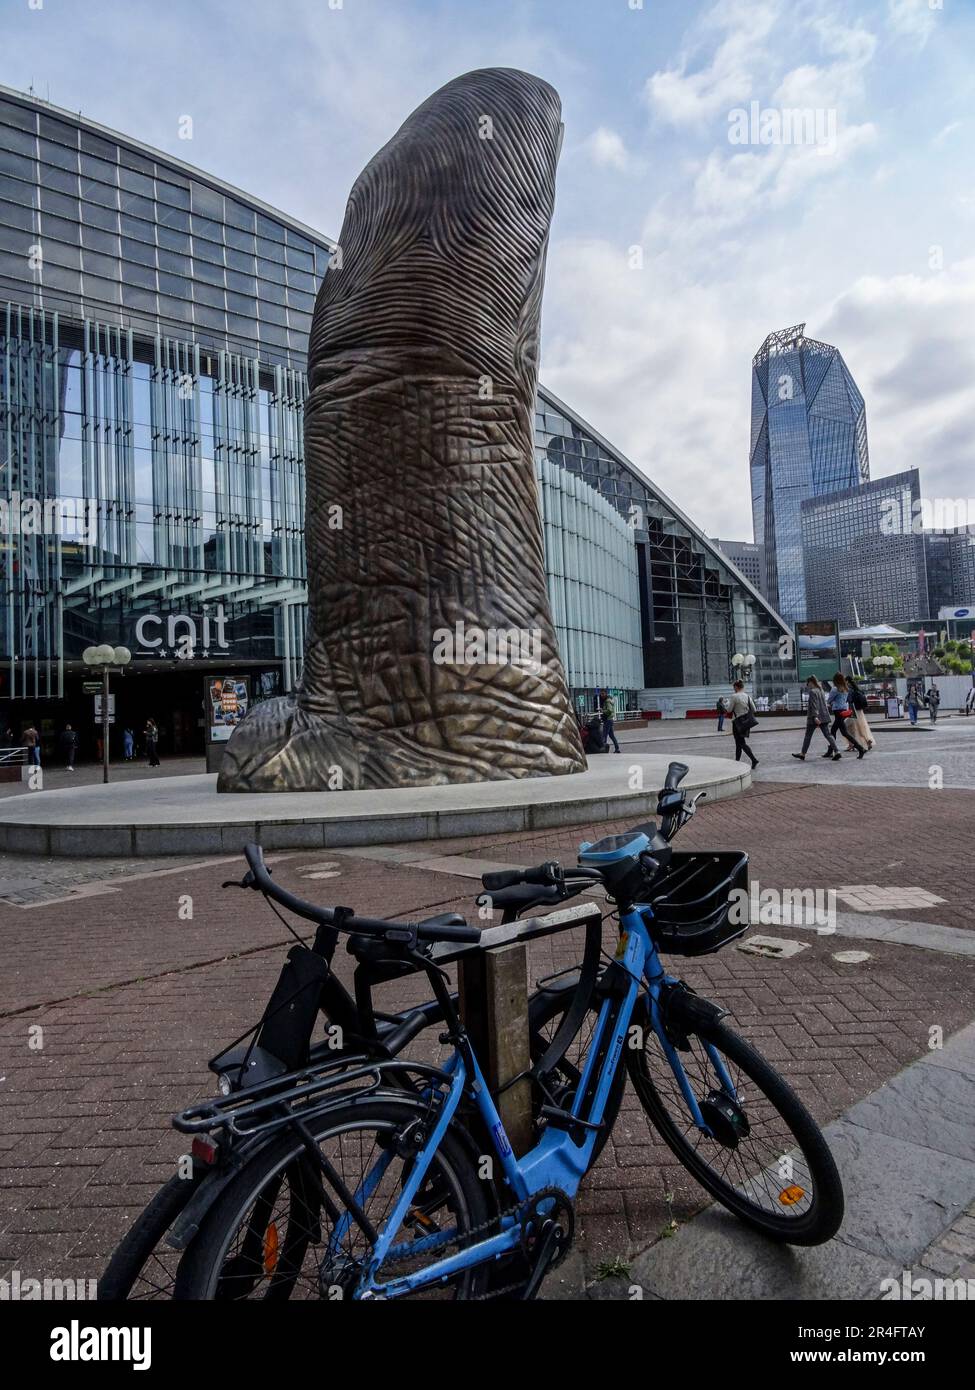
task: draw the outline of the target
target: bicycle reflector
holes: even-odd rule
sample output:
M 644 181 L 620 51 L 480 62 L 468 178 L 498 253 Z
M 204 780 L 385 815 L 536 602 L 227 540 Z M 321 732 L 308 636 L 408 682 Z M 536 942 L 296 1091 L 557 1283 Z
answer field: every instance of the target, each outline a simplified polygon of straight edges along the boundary
M 277 1223 L 271 1222 L 265 1232 L 263 1244 L 263 1265 L 266 1275 L 273 1275 L 278 1263 L 280 1244 Z
M 805 1195 L 805 1190 L 799 1186 L 794 1184 L 780 1191 L 779 1196 L 779 1201 L 786 1206 L 791 1206 L 797 1204 Z
M 206 1135 L 198 1135 L 193 1138 L 191 1146 L 191 1154 L 193 1158 L 206 1165 L 211 1166 L 217 1162 L 219 1151 L 219 1145 L 217 1141 Z

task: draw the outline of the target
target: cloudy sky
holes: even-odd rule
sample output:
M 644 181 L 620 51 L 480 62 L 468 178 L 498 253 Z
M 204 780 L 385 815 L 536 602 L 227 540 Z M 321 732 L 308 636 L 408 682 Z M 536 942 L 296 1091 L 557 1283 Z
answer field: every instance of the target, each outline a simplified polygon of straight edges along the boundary
M 974 496 L 973 431 L 975 424 L 975 0 L 613 0 L 167 0 L 1 0 L 0 80 L 145 140 L 248 190 L 331 235 L 338 235 L 348 189 L 361 167 L 415 106 L 442 82 L 472 67 L 509 64 L 537 72 L 561 91 L 566 130 L 544 308 L 542 379 L 618 445 L 711 534 L 752 538 L 747 471 L 750 360 L 768 331 L 805 321 L 808 333 L 839 345 L 866 398 L 873 477 L 918 465 L 928 496 Z M 806 143 L 775 143 L 777 112 L 810 112 Z M 740 143 L 736 112 L 756 103 L 767 143 Z M 192 116 L 192 140 L 179 138 L 184 116 Z

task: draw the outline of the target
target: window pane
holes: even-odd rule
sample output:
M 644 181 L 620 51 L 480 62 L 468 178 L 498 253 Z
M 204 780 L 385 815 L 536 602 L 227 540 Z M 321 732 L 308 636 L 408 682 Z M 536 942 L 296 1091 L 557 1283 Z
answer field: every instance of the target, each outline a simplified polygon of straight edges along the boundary
M 159 225 L 157 229 L 159 246 L 173 252 L 181 252 L 188 256 L 191 248 L 191 241 L 187 232 L 175 230 Z
M 117 231 L 118 221 L 118 214 L 113 210 L 101 207 L 94 203 L 83 201 L 81 210 L 83 222 L 114 232 Z
M 78 196 L 78 176 L 68 171 L 41 164 L 39 172 L 40 181 L 43 186 L 54 189 L 64 194 Z
M 77 220 L 79 215 L 78 200 L 52 190 L 42 187 L 39 192 L 41 209 L 45 212 L 49 212 L 66 219 Z
M 224 195 L 202 184 L 193 181 L 191 187 L 193 213 L 199 213 L 222 222 L 224 215 Z
M 31 157 L 35 155 L 36 140 L 33 133 L 0 125 L 0 146 L 4 149 L 27 155 Z
M 16 176 L 31 183 L 35 180 L 35 161 L 29 156 L 5 150 L 0 150 L 0 173 Z

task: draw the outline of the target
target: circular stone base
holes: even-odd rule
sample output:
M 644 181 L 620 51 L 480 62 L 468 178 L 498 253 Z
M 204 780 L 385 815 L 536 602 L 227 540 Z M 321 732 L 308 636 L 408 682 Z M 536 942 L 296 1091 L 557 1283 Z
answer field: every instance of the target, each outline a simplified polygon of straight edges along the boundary
M 252 840 L 269 849 L 300 848 L 316 849 L 394 843 L 585 825 L 596 828 L 608 820 L 651 816 L 671 758 L 663 756 L 629 756 L 625 753 L 594 758 L 586 772 L 569 776 L 402 789 L 312 793 L 216 793 L 216 776 L 205 774 L 130 781 L 23 794 L 0 802 L 0 850 L 57 856 L 119 857 L 238 852 Z M 688 756 L 684 790 L 706 790 L 711 800 L 738 794 L 751 784 L 750 766 L 724 758 Z

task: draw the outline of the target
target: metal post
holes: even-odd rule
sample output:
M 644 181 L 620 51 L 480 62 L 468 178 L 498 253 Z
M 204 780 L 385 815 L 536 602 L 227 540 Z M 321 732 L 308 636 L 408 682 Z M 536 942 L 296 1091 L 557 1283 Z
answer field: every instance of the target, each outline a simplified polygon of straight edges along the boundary
M 109 668 L 106 664 L 102 669 L 102 724 L 103 746 L 103 783 L 107 784 L 109 780 Z

